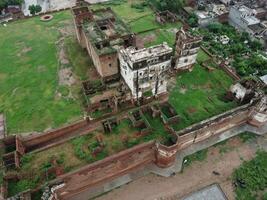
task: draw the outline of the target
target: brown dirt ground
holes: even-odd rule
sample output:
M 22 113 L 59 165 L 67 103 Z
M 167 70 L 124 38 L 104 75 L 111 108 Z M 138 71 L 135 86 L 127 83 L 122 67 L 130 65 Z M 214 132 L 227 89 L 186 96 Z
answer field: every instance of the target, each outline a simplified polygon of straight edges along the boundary
M 219 183 L 229 200 L 233 200 L 235 196 L 231 180 L 231 175 L 236 167 L 237 168 L 244 160 L 249 160 L 253 158 L 257 149 L 258 143 L 262 138 L 246 143 L 242 143 L 238 136 L 227 141 L 228 143 L 209 148 L 207 157 L 203 162 L 196 161 L 184 169 L 182 173 L 179 173 L 172 177 L 166 178 L 151 174 L 134 181 L 97 198 L 97 200 L 110 200 L 125 199 L 126 196 L 128 200 L 178 200 L 192 192 L 214 183 Z M 215 171 L 221 174 L 216 176 L 212 172 Z

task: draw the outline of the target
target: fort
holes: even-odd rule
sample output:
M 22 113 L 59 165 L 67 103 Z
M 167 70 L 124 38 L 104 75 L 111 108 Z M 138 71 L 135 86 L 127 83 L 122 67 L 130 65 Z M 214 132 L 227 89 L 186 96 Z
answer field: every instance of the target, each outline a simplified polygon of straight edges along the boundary
M 85 50 L 92 61 L 100 81 L 96 83 L 90 80 L 82 82 L 83 93 L 86 98 L 85 113 L 84 119 L 66 126 L 37 134 L 23 135 L 4 135 L 4 117 L 0 118 L 0 131 L 4 150 L 3 161 L 5 169 L 12 172 L 5 175 L 1 190 L 6 199 L 10 181 L 23 180 L 23 174 L 19 172 L 28 156 L 40 153 L 45 153 L 54 147 L 58 147 L 83 136 L 87 137 L 86 144 L 78 149 L 86 161 L 74 170 L 65 171 L 57 159 L 53 158 L 49 161 L 49 168 L 41 171 L 39 175 L 45 181 L 34 187 L 7 199 L 34 199 L 36 193 L 41 192 L 41 199 L 52 200 L 88 200 L 150 173 L 168 177 L 181 171 L 185 156 L 189 155 L 244 132 L 248 131 L 258 135 L 267 134 L 267 97 L 258 84 L 250 80 L 244 82 L 236 75 L 221 63 L 216 69 L 227 72 L 236 82 L 228 90 L 226 94 L 220 93 L 220 98 L 227 103 L 234 102 L 232 108 L 228 110 L 223 108 L 221 113 L 183 128 L 177 128 L 176 125 L 180 125 L 182 112 L 178 112 L 177 106 L 170 102 L 169 90 L 175 87 L 170 83 L 179 79 L 176 75 L 182 71 L 189 74 L 196 65 L 198 70 L 204 70 L 211 74 L 217 63 L 210 59 L 198 63 L 197 59 L 200 49 L 201 37 L 192 35 L 183 28 L 175 32 L 175 38 L 174 51 L 166 42 L 145 48 L 138 49 L 136 43 L 136 36 L 111 8 L 92 9 L 80 1 L 72 10 L 77 40 L 81 47 Z M 168 11 L 155 13 L 155 21 L 160 24 L 177 22 L 177 16 Z M 183 85 L 179 85 L 179 93 L 184 94 L 186 89 Z M 208 83 L 203 86 L 206 92 L 213 87 Z M 112 145 L 107 142 L 107 138 L 118 143 Z M 208 101 L 212 102 L 219 100 L 207 97 Z M 194 114 L 194 108 L 188 107 L 189 111 Z M 218 87 L 226 88 L 221 82 Z M 205 111 L 210 109 L 204 106 Z M 33 171 L 32 177 L 36 176 Z
M 167 177 L 180 171 L 182 166 L 183 158 L 187 155 L 210 146 L 245 131 L 249 131 L 259 135 L 265 134 L 267 129 L 266 123 L 267 121 L 267 97 L 261 95 L 252 99 L 249 103 L 236 108 L 186 128 L 180 131 L 174 132 L 171 142 L 163 143 L 155 140 L 133 147 L 81 168 L 76 171 L 61 175 L 49 183 L 49 189 L 48 193 L 52 199 L 87 199 L 108 191 L 114 188 L 124 184 L 148 173 L 155 173 Z M 20 156 L 28 152 L 41 150 L 45 146 L 49 146 L 54 141 L 74 130 L 80 129 L 81 130 L 89 126 L 90 122 L 83 121 L 71 126 L 41 135 L 22 137 L 17 136 L 4 139 L 5 149 L 14 149 L 14 152 L 7 153 L 4 157 L 6 167 L 13 165 L 20 167 Z M 21 194 L 23 196 L 30 196 L 31 191 L 27 191 Z M 141 113 L 151 109 L 146 106 L 141 109 Z M 164 118 L 162 112 L 160 117 Z

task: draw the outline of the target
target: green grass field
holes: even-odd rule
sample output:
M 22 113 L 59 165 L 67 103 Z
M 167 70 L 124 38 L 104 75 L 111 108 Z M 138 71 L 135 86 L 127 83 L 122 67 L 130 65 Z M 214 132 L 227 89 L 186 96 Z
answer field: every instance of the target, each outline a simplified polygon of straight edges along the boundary
M 176 75 L 176 83 L 174 88 L 170 92 L 169 102 L 174 106 L 181 119 L 180 123 L 177 124 L 173 127 L 177 130 L 184 128 L 192 124 L 224 112 L 228 110 L 237 106 L 235 102 L 225 102 L 223 98 L 233 81 L 225 72 L 217 68 L 213 71 L 209 72 L 198 64 L 196 64 L 192 72 L 188 72 L 181 75 Z
M 141 0 L 114 0 L 104 3 L 96 4 L 92 5 L 92 8 L 95 9 L 110 7 L 125 23 L 129 23 L 145 16 L 153 15 L 153 11 L 148 7 L 144 7 L 142 10 L 134 8 L 130 5 L 137 3 L 144 2 Z
M 42 22 L 36 17 L 11 23 L 6 27 L 0 26 L 0 87 L 0 112 L 6 113 L 7 123 L 7 128 L 9 133 L 13 133 L 35 131 L 41 131 L 49 127 L 57 127 L 71 120 L 77 119 L 81 114 L 80 103 L 73 99 L 63 98 L 56 98 L 55 94 L 58 87 L 58 77 L 57 72 L 58 68 L 57 49 L 55 42 L 59 39 L 59 31 L 58 29 L 71 21 L 71 15 L 69 11 L 65 12 L 55 13 L 52 21 L 48 22 Z

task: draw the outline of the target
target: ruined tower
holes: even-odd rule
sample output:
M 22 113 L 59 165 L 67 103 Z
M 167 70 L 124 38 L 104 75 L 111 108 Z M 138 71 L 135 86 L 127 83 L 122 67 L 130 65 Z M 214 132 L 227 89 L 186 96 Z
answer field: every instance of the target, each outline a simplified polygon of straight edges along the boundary
M 197 57 L 198 51 L 200 47 L 200 42 L 202 41 L 202 37 L 194 36 L 185 31 L 182 27 L 176 34 L 175 52 L 174 61 L 175 64 L 174 67 L 175 70 L 192 70 L 194 64 L 195 64 Z

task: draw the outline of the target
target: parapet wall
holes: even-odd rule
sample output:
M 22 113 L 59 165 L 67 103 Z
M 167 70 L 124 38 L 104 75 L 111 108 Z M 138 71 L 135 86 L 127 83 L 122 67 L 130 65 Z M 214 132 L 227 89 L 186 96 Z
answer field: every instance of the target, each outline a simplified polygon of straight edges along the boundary
M 86 166 L 76 171 L 60 176 L 49 184 L 54 185 L 59 183 L 64 185 L 64 186 L 56 190 L 54 195 L 54 199 L 80 199 L 81 194 L 85 194 L 89 196 L 96 193 L 97 189 L 111 182 L 134 172 L 141 168 L 151 165 L 155 165 L 159 167 L 168 169 L 170 167 L 176 162 L 177 155 L 185 149 L 196 143 L 212 140 L 212 138 L 217 137 L 229 130 L 246 124 L 253 119 L 254 113 L 257 111 L 265 112 L 266 102 L 262 101 L 262 98 L 252 100 L 251 103 L 244 105 L 191 126 L 175 133 L 176 137 L 176 141 L 173 145 L 169 146 L 153 141 L 133 147 Z M 5 141 L 7 145 L 14 145 L 14 141 L 16 141 L 16 150 L 14 156 L 11 156 L 11 163 L 19 163 L 19 158 L 27 148 L 34 148 L 45 142 L 48 142 L 71 132 L 84 129 L 88 125 L 88 121 L 80 121 L 80 122 L 64 128 L 36 136 L 29 136 L 22 139 L 19 137 L 13 137 Z
M 43 145 L 57 139 L 58 138 L 65 136 L 71 133 L 81 131 L 86 128 L 89 124 L 89 122 L 85 120 L 81 120 L 73 124 L 66 126 L 62 128 L 56 129 L 49 132 L 42 133 L 40 134 L 30 135 L 22 138 L 22 142 L 25 148 L 25 151 L 28 152 L 39 148 Z
M 155 162 L 155 155 L 154 151 L 155 143 L 156 142 L 152 141 L 146 144 L 142 144 L 109 157 L 84 167 L 76 171 L 62 176 L 57 179 L 56 182 L 62 182 L 66 185 L 55 192 L 58 199 L 75 199 L 75 195 L 78 195 L 79 193 L 86 192 L 86 190 L 91 190 L 95 187 L 100 185 L 131 172 L 132 171 L 149 164 Z
M 153 141 L 149 143 L 136 146 L 136 147 L 123 151 L 113 156 L 111 156 L 103 160 L 89 165 L 73 173 L 66 174 L 57 180 L 66 185 L 56 192 L 57 199 L 78 199 L 74 196 L 86 193 L 95 192 L 96 188 L 106 184 L 119 177 L 121 177 L 138 169 L 147 166 L 152 163 L 156 164 L 159 168 L 167 168 L 173 165 L 179 152 L 193 144 L 216 137 L 231 129 L 247 123 L 250 120 L 252 112 L 258 104 L 259 99 L 257 99 L 248 104 L 239 107 L 222 114 L 196 124 L 176 133 L 177 135 L 177 142 L 171 146 L 166 146 Z

